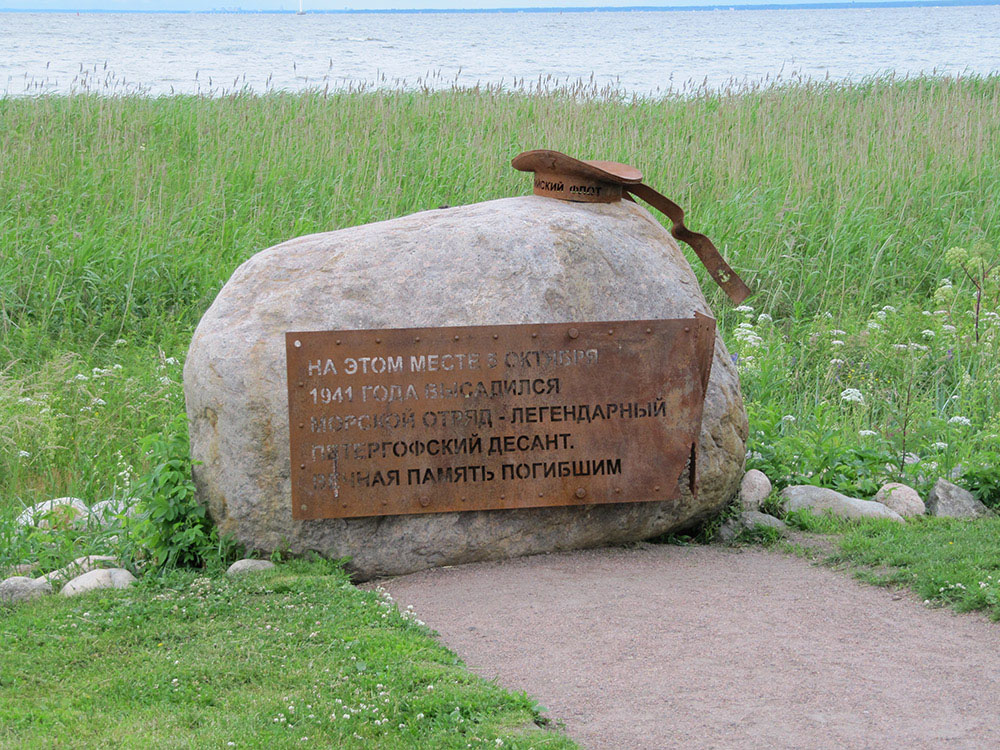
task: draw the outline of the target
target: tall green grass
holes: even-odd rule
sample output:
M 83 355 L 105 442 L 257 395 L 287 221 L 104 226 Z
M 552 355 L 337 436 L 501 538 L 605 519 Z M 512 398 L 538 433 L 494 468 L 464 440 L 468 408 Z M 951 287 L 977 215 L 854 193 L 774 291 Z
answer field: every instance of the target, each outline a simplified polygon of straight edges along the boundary
M 872 79 L 856 85 L 801 82 L 780 87 L 692 93 L 653 101 L 554 90 L 533 95 L 487 88 L 441 92 L 378 90 L 360 92 L 147 98 L 92 95 L 0 100 L 0 511 L 68 492 L 95 501 L 118 491 L 120 466 L 139 466 L 138 438 L 181 410 L 179 371 L 168 358 L 183 359 L 192 328 L 235 267 L 257 251 L 291 237 L 384 219 L 444 204 L 461 204 L 529 192 L 529 178 L 509 167 L 513 154 L 541 146 L 638 165 L 649 181 L 687 208 L 691 227 L 708 233 L 757 292 L 750 304 L 774 318 L 761 377 L 745 373 L 746 397 L 759 414 L 810 413 L 837 396 L 843 384 L 828 377 L 828 360 L 797 351 L 804 326 L 828 313 L 839 328 L 859 326 L 884 304 L 925 309 L 941 280 L 943 250 L 978 240 L 1000 246 L 1000 76 L 956 78 Z M 744 314 L 735 313 L 695 263 L 729 342 Z M 859 339 L 847 342 L 862 355 L 868 346 Z M 996 406 L 993 395 L 975 408 Z M 871 414 L 847 425 L 855 431 Z

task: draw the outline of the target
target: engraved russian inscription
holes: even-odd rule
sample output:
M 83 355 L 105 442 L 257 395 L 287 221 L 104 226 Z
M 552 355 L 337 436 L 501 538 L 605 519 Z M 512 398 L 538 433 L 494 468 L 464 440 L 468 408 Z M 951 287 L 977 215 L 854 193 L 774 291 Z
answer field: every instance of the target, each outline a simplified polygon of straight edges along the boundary
M 293 518 L 308 519 L 663 500 L 675 497 L 682 472 L 692 471 L 714 341 L 715 320 L 698 315 L 694 319 L 365 331 L 291 332 L 286 335 Z

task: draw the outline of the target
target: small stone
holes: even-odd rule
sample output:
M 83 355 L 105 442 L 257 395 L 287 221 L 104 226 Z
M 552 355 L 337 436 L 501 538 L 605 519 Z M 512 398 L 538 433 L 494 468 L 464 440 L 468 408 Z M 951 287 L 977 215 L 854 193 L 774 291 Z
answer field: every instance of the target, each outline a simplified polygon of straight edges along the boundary
M 972 493 L 950 482 L 943 478 L 939 478 L 929 496 L 926 504 L 927 514 L 942 517 L 972 518 L 990 516 L 994 515 L 992 511 L 975 498 Z
M 104 567 L 113 567 L 117 562 L 116 557 L 92 555 L 78 558 L 62 568 L 37 578 L 38 581 L 67 581 L 93 570 Z
M 118 568 L 92 570 L 71 580 L 62 588 L 61 593 L 65 596 L 73 596 L 95 590 L 112 588 L 117 589 L 125 588 L 135 582 L 136 578 L 127 570 Z
M 878 490 L 874 500 L 884 505 L 904 517 L 909 517 L 926 514 L 925 505 L 919 494 L 912 488 L 904 484 L 895 482 L 886 484 Z
M 738 535 L 741 529 L 740 521 L 736 518 L 730 518 L 723 522 L 716 533 L 716 541 L 723 544 L 728 544 L 734 541 Z
M 774 516 L 757 511 L 743 511 L 739 517 L 739 521 L 743 528 L 750 530 L 757 526 L 763 526 L 783 530 L 787 528 L 786 524 L 782 521 Z
M 0 582 L 0 603 L 11 603 L 29 600 L 52 593 L 52 586 L 47 582 L 40 582 L 29 577 L 21 576 L 13 576 Z
M 887 518 L 902 522 L 902 516 L 878 502 L 868 501 L 850 497 L 830 489 L 806 485 L 787 486 L 781 493 L 786 511 L 806 509 L 819 513 L 827 511 L 836 516 L 849 519 L 868 518 Z
M 63 527 L 76 524 L 87 517 L 89 511 L 83 500 L 73 497 L 61 497 L 39 503 L 23 511 L 15 520 L 15 524 L 22 527 L 27 526 L 35 526 L 39 528 Z
M 267 560 L 249 559 L 243 559 L 233 563 L 226 571 L 227 575 L 233 576 L 245 573 L 267 570 L 271 569 L 275 567 L 274 563 Z
M 755 469 L 751 469 L 744 476 L 741 482 L 739 493 L 740 506 L 744 509 L 750 511 L 758 511 L 761 504 L 770 494 L 772 490 L 772 484 L 764 473 Z

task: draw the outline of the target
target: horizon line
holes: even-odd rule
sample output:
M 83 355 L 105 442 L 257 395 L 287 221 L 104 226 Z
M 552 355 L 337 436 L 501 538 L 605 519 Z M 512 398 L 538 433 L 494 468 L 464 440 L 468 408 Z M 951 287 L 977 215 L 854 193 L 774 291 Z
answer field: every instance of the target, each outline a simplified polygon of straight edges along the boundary
M 485 8 L 412 8 L 354 9 L 350 8 L 305 10 L 302 15 L 347 14 L 449 14 L 544 13 L 634 12 L 666 12 L 807 9 L 851 9 L 927 7 L 968 7 L 1000 5 L 1000 0 L 822 0 L 818 2 L 762 3 L 721 3 L 706 5 L 564 6 L 522 7 L 512 6 Z M 237 6 L 231 8 L 191 9 L 46 8 L 42 9 L 0 7 L 0 13 L 174 14 L 277 14 L 300 15 L 296 9 L 245 9 Z

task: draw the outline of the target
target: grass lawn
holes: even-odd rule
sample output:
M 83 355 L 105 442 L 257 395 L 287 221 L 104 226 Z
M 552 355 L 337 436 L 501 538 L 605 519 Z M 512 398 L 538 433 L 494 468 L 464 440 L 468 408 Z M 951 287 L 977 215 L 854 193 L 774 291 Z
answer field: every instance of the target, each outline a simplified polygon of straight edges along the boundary
M 575 748 L 557 731 L 536 727 L 537 709 L 527 695 L 509 693 L 474 676 L 413 617 L 402 613 L 382 594 L 357 590 L 336 565 L 323 561 L 292 561 L 274 570 L 233 579 L 187 571 L 147 577 L 125 591 L 96 592 L 70 599 L 55 595 L 0 612 L 0 747 L 6 748 L 302 748 Z

